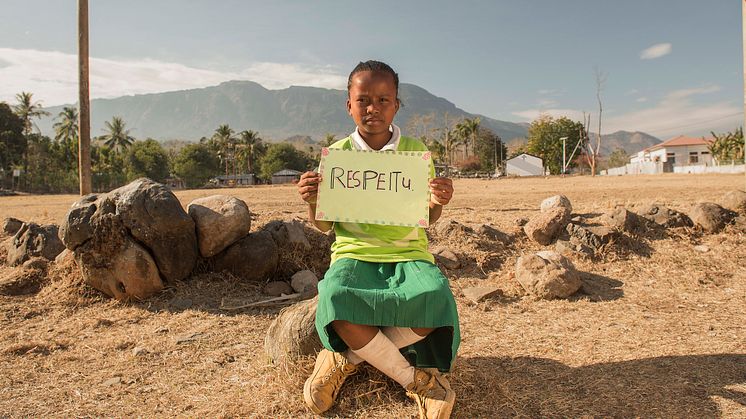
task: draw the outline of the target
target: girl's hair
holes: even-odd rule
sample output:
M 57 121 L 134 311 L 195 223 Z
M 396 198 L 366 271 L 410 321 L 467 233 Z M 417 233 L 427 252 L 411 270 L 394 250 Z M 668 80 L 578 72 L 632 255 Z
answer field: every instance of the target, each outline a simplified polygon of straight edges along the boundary
M 361 62 L 353 69 L 348 78 L 348 83 L 347 87 L 349 92 L 351 86 L 352 78 L 355 74 L 361 72 L 365 71 L 378 72 L 389 74 L 393 77 L 394 82 L 398 97 L 399 78 L 397 73 L 388 65 L 382 62 L 373 60 L 370 60 L 365 62 Z

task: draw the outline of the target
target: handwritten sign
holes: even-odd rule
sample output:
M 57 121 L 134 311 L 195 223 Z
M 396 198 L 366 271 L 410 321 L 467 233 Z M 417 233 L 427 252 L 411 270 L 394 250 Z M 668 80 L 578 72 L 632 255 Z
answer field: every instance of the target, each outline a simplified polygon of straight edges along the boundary
M 429 195 L 428 180 L 430 172 L 431 154 L 426 151 L 389 151 L 381 152 L 322 148 L 320 170 L 322 177 L 317 199 L 316 219 L 330 221 L 418 227 L 427 227 L 429 222 Z

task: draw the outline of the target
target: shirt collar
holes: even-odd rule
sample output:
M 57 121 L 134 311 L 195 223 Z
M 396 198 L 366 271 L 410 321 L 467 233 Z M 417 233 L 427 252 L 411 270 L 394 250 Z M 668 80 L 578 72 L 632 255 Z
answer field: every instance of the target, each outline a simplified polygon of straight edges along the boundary
M 400 128 L 394 124 L 390 124 L 389 130 L 392 134 L 391 138 L 387 144 L 382 147 L 380 151 L 396 151 L 398 147 L 401 137 Z M 355 130 L 351 135 L 352 139 L 352 144 L 356 150 L 374 151 L 365 141 L 360 135 L 357 126 Z

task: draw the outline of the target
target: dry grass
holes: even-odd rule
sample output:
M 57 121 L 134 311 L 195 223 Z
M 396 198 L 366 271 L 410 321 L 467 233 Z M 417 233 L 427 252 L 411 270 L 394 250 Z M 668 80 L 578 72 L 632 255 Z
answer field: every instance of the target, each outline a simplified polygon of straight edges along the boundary
M 465 268 L 448 272 L 460 312 L 463 340 L 451 381 L 458 395 L 454 417 L 746 417 L 746 236 L 732 228 L 719 234 L 702 237 L 685 230 L 655 237 L 622 238 L 596 260 L 574 260 L 584 278 L 583 292 L 567 301 L 534 301 L 523 297 L 511 277 L 516 256 L 541 248 L 520 238 L 504 243 L 469 235 L 433 236 L 434 245 L 447 245 L 463 257 Z M 313 365 L 310 358 L 289 366 L 271 366 L 263 353 L 264 332 L 279 308 L 224 312 L 219 309 L 221 300 L 254 301 L 262 284 L 247 284 L 229 276 L 201 273 L 186 282 L 173 284 L 157 298 L 137 304 L 123 304 L 105 299 L 81 286 L 76 270 L 68 263 L 50 269 L 47 285 L 36 296 L 0 297 L 0 417 L 82 416 L 207 417 L 310 417 L 301 399 L 302 384 Z M 743 176 L 664 176 L 608 178 L 457 180 L 457 196 L 443 216 L 475 228 L 488 223 L 509 234 L 518 231 L 512 220 L 536 213 L 540 200 L 549 195 L 562 192 L 572 200 L 576 213 L 599 214 L 619 205 L 634 206 L 653 199 L 684 212 L 699 199 L 715 201 L 727 190 L 744 187 Z M 367 368 L 344 387 L 338 406 L 328 413 L 334 417 L 414 417 L 416 408 L 394 384 Z M 254 214 L 253 230 L 275 219 L 305 218 L 305 209 L 291 187 L 260 187 L 225 191 L 206 190 L 177 192 L 185 206 L 193 198 L 224 192 L 245 200 Z M 19 196 L 0 198 L 0 219 L 10 216 L 40 222 L 59 222 L 76 196 Z M 505 289 L 506 298 L 474 305 L 462 297 L 463 286 L 494 283 Z M 289 257 L 286 261 L 319 270 L 313 261 Z M 703 243 L 711 250 L 701 254 L 692 248 Z M 312 241 L 320 247 L 326 239 L 319 234 Z M 0 279 L 12 271 L 0 265 Z

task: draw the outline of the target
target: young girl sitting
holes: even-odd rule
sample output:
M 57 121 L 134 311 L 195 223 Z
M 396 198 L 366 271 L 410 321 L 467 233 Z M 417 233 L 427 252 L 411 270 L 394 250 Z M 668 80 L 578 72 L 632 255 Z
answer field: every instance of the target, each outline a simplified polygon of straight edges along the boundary
M 434 258 L 428 251 L 427 237 L 423 228 L 321 221 L 315 219 L 318 185 L 322 180 L 318 172 L 306 172 L 299 178 L 298 187 L 300 195 L 309 205 L 308 217 L 324 233 L 334 227 L 336 238 L 332 246 L 331 264 L 319 286 L 316 328 L 324 348 L 318 355 L 314 370 L 304 385 L 304 400 L 312 411 L 319 414 L 331 408 L 345 379 L 357 371 L 357 365 L 365 361 L 399 383 L 417 403 L 421 418 L 449 418 L 456 397 L 448 382 L 440 373 L 424 370 L 449 372 L 460 342 L 459 326 L 456 305 L 447 280 L 434 263 Z M 427 147 L 418 140 L 401 136 L 399 128 L 392 123 L 401 103 L 398 98 L 398 76 L 391 67 L 380 61 L 360 62 L 349 75 L 347 109 L 357 127 L 350 136 L 333 144 L 329 148 L 387 151 L 426 151 Z M 452 180 L 440 177 L 430 180 L 429 223 L 437 221 L 453 194 Z M 431 179 L 435 173 L 431 164 Z

